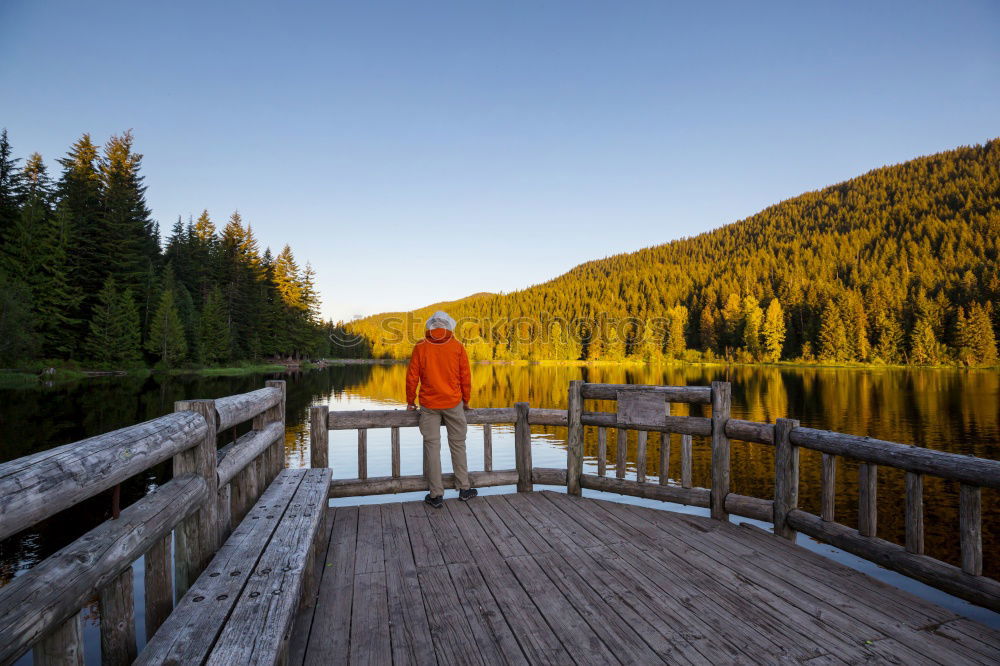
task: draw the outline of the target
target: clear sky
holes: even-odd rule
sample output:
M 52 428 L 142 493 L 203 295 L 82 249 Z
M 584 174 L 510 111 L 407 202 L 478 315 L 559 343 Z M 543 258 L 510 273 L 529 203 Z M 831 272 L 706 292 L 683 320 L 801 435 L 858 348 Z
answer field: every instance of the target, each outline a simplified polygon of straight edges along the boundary
M 278 2 L 134 2 L 0 0 L 0 119 L 20 157 L 38 150 L 57 174 L 56 160 L 83 131 L 99 140 L 132 127 L 144 164 L 150 206 L 163 227 L 207 208 L 219 226 L 237 208 L 267 246 L 291 244 L 299 261 L 316 267 L 326 315 L 337 319 L 428 304 L 481 291 L 508 291 L 546 280 L 584 261 L 688 236 L 740 219 L 782 199 L 846 179 L 877 167 L 1000 135 L 1000 4 L 996 0 L 921 2 L 638 2 L 565 0 Z

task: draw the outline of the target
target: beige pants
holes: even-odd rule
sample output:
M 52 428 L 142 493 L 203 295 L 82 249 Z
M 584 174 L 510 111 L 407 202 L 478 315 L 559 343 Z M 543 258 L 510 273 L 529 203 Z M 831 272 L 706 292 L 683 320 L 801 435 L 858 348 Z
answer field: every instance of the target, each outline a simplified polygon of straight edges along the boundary
M 471 486 L 468 477 L 466 450 L 466 442 L 467 424 L 463 405 L 461 403 L 455 407 L 447 409 L 431 409 L 421 406 L 419 416 L 419 429 L 422 435 L 424 444 L 424 474 L 428 483 L 430 496 L 441 497 L 444 491 L 442 478 L 440 454 L 441 440 L 440 428 L 443 421 L 447 429 L 447 434 L 451 455 L 456 489 L 468 490 Z

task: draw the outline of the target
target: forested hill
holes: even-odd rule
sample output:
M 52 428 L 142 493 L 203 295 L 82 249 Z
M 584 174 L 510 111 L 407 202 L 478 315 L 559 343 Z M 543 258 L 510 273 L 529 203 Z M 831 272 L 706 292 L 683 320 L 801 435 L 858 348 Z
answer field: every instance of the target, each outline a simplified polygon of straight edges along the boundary
M 1000 300 L 1000 138 L 981 145 L 965 147 L 875 170 L 854 179 L 781 202 L 750 217 L 694 237 L 583 264 L 548 282 L 508 294 L 475 296 L 450 304 L 449 313 L 463 321 L 459 333 L 476 359 L 698 359 L 725 356 L 738 360 L 808 359 L 923 364 L 950 363 L 995 364 Z M 395 334 L 401 313 L 379 315 L 350 323 L 349 329 L 364 337 L 374 355 L 402 357 L 409 353 L 411 339 Z M 433 307 L 414 312 L 413 333 Z

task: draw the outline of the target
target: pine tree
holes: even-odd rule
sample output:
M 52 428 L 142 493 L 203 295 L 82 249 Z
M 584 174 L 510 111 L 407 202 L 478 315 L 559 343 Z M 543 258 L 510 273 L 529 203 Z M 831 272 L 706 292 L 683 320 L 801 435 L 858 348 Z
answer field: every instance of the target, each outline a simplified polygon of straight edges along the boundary
M 703 351 L 717 353 L 719 349 L 718 318 L 716 309 L 714 305 L 710 303 L 702 309 L 699 321 L 699 332 Z
M 840 309 L 832 299 L 823 310 L 821 326 L 818 338 L 818 359 L 823 360 L 842 361 L 848 358 L 849 350 L 846 330 Z
M 940 362 L 944 351 L 940 342 L 936 338 L 930 317 L 924 317 L 919 320 L 911 333 L 911 339 L 910 362 L 919 365 L 932 365 Z
M 102 204 L 101 180 L 95 165 L 98 155 L 98 148 L 92 143 L 89 134 L 85 134 L 75 142 L 66 156 L 58 160 L 63 169 L 57 188 L 58 209 L 64 216 L 72 231 L 69 245 L 72 249 L 68 257 L 72 282 L 78 287 L 83 298 L 72 316 L 82 321 L 89 317 L 92 307 L 108 273 L 108 268 L 103 255 L 103 233 L 101 224 Z M 76 333 L 84 338 L 88 327 L 80 325 L 75 328 Z
M 722 337 L 723 350 L 728 354 L 730 349 L 734 349 L 742 344 L 741 323 L 741 316 L 742 312 L 741 301 L 738 295 L 734 293 L 730 293 L 724 306 L 721 313 L 724 333 Z
M 743 346 L 754 360 L 760 360 L 763 354 L 763 348 L 761 338 L 763 319 L 764 315 L 756 298 L 748 294 L 743 300 L 741 313 Z
M 20 198 L 21 188 L 21 171 L 17 165 L 20 160 L 13 157 L 13 150 L 9 142 L 7 129 L 0 130 L 0 239 L 3 239 L 18 218 L 21 204 Z
M 38 350 L 37 339 L 35 332 L 35 316 L 32 310 L 31 293 L 25 285 L 10 279 L 0 267 L 0 362 L 5 368 L 34 357 Z
M 206 299 L 199 319 L 198 340 L 198 346 L 199 358 L 202 363 L 213 364 L 229 360 L 231 352 L 231 339 L 226 311 L 221 291 L 216 287 L 211 291 Z
M 183 325 L 175 303 L 174 293 L 170 290 L 164 290 L 151 323 L 149 335 L 146 344 L 146 350 L 158 357 L 162 363 L 168 367 L 172 367 L 185 358 L 187 353 L 187 344 Z
M 997 362 L 997 349 L 996 340 L 989 316 L 985 308 L 978 303 L 973 303 L 969 309 L 968 317 L 964 317 L 962 310 L 959 307 L 959 332 L 962 361 L 970 365 L 991 365 Z
M 676 305 L 667 311 L 668 326 L 665 337 L 664 352 L 668 359 L 681 359 L 686 349 L 686 339 L 685 334 L 687 326 L 688 316 L 688 309 L 682 305 Z
M 52 187 L 41 155 L 34 153 L 28 159 L 20 177 L 20 191 L 17 195 L 22 204 L 13 224 L 7 228 L 3 246 L 3 261 L 5 270 L 10 277 L 27 285 L 35 298 L 40 287 L 42 268 L 47 258 L 42 251 L 52 212 Z
M 895 364 L 901 362 L 904 339 L 903 332 L 893 313 L 883 313 L 876 319 L 876 328 L 878 332 L 877 342 L 873 351 L 875 359 L 887 364 Z
M 140 323 L 138 309 L 130 290 L 120 291 L 113 277 L 108 276 L 98 296 L 94 309 L 94 315 L 89 324 L 90 332 L 83 348 L 89 359 L 108 365 L 119 364 L 131 365 L 141 360 L 140 347 Z
M 41 268 L 40 283 L 41 287 L 35 300 L 38 314 L 45 355 L 49 357 L 72 358 L 78 348 L 80 338 L 79 331 L 84 321 L 79 315 L 84 295 L 75 277 L 72 260 L 74 231 L 68 212 L 60 206 L 51 218 L 43 239 L 45 260 Z
M 786 333 L 784 315 L 777 297 L 771 299 L 765 314 L 762 331 L 763 345 L 766 360 L 773 362 L 780 360 Z

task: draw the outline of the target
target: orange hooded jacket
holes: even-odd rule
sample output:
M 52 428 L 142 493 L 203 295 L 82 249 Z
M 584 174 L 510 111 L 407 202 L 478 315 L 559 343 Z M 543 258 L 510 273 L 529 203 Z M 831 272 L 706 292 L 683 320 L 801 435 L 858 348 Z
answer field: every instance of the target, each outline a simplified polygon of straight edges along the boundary
M 444 328 L 437 328 L 426 331 L 424 339 L 418 342 L 414 347 L 408 368 L 406 382 L 406 402 L 411 405 L 416 403 L 418 383 L 419 385 L 419 405 L 431 409 L 450 409 L 470 400 L 471 388 L 471 379 L 469 361 L 465 348 L 454 336 L 452 332 Z

